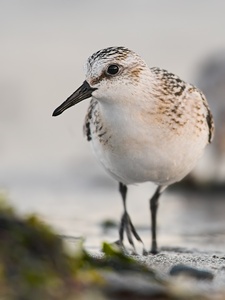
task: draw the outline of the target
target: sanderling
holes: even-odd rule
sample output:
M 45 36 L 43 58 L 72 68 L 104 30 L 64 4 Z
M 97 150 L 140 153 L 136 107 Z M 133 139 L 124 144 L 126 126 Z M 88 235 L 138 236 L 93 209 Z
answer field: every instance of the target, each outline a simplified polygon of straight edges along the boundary
M 91 141 L 94 151 L 98 159 L 108 173 L 119 182 L 119 190 L 122 197 L 124 210 L 121 220 L 119 231 L 119 241 L 122 246 L 125 231 L 129 242 L 135 251 L 133 236 L 139 241 L 143 242 L 135 229 L 127 210 L 126 205 L 127 185 L 150 181 L 156 184 L 157 188 L 150 201 L 152 242 L 151 247 L 151 253 L 157 253 L 156 226 L 156 219 L 159 197 L 166 187 L 184 178 L 193 168 L 201 156 L 206 145 L 212 141 L 214 128 L 213 119 L 205 97 L 202 92 L 192 85 L 185 82 L 175 75 L 163 69 L 155 67 L 149 68 L 143 60 L 134 52 L 124 47 L 111 47 L 98 51 L 89 57 L 85 65 L 86 79 L 82 85 L 53 112 L 53 116 L 57 116 L 70 107 L 87 98 L 92 97 L 85 120 L 84 131 L 88 141 Z

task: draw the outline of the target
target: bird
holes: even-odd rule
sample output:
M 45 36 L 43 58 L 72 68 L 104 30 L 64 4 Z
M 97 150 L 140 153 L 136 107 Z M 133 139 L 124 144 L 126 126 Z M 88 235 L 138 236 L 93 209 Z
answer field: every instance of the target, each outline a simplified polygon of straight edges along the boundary
M 84 124 L 84 133 L 88 141 L 90 141 L 97 159 L 106 171 L 110 175 L 118 182 L 123 204 L 123 212 L 119 227 L 119 237 L 118 244 L 124 247 L 124 233 L 126 235 L 130 244 L 136 253 L 134 238 L 143 244 L 143 254 L 158 254 L 157 235 L 157 215 L 159 199 L 163 191 L 172 184 L 180 181 L 192 170 L 203 153 L 206 145 L 212 142 L 214 131 L 213 117 L 205 97 L 202 92 L 193 85 L 186 82 L 176 75 L 161 68 L 148 66 L 144 60 L 134 51 L 122 46 L 116 46 L 99 50 L 90 56 L 84 65 L 85 79 L 82 85 L 58 107 L 54 111 L 52 115 L 57 116 L 69 108 L 86 99 L 91 98 Z M 156 184 L 155 192 L 149 201 L 151 225 L 151 246 L 149 251 L 145 250 L 144 244 L 135 227 L 127 210 L 127 191 L 129 185 L 142 183 L 149 182 Z

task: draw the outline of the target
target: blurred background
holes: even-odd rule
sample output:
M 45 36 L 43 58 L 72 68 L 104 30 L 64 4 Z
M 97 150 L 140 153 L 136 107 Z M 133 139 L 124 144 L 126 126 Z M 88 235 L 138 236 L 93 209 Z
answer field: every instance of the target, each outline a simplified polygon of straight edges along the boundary
M 116 182 L 107 175 L 98 164 L 82 132 L 83 121 L 89 101 L 83 102 L 55 119 L 51 117 L 53 110 L 73 92 L 84 80 L 83 64 L 89 55 L 98 50 L 110 46 L 121 45 L 132 49 L 142 56 L 149 66 L 157 66 L 167 69 L 201 88 L 206 95 L 215 118 L 217 128 L 215 142 L 209 146 L 203 159 L 191 176 L 191 181 L 204 186 L 217 185 L 223 186 L 225 181 L 225 20 L 224 16 L 225 4 L 223 0 L 182 1 L 178 0 L 107 1 L 101 0 L 90 1 L 34 0 L 0 0 L 0 33 L 1 37 L 0 74 L 0 189 L 21 213 L 35 212 L 54 227 L 61 234 L 74 237 L 84 236 L 88 248 L 99 248 L 102 240 L 114 241 L 117 237 L 117 229 L 106 231 L 98 224 L 107 219 L 119 222 L 122 211 L 122 205 Z M 207 189 L 198 193 L 190 187 L 182 191 L 173 190 L 165 192 L 161 200 L 159 212 L 159 242 L 160 246 L 208 247 L 224 249 L 225 243 L 225 201 L 224 192 L 210 193 Z M 150 243 L 148 201 L 155 188 L 150 183 L 129 188 L 128 209 L 147 247 Z

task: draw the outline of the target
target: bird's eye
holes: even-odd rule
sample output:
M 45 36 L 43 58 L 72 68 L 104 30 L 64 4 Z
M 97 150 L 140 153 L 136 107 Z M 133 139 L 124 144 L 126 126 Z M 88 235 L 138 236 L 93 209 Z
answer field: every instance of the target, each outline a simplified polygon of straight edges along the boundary
M 119 69 L 118 65 L 112 64 L 114 65 L 111 65 L 108 67 L 106 72 L 108 73 L 106 74 L 113 75 L 114 75 L 118 73 Z

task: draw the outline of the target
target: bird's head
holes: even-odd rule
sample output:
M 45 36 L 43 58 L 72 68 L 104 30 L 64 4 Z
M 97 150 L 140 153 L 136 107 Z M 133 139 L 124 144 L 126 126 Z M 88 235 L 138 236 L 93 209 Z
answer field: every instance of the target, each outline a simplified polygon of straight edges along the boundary
M 134 52 L 124 47 L 110 47 L 98 51 L 89 57 L 85 65 L 86 79 L 82 85 L 53 112 L 53 116 L 56 116 L 60 114 L 68 108 L 90 97 L 93 97 L 99 101 L 109 103 L 120 101 L 138 93 L 137 89 L 135 88 L 139 83 L 143 73 L 149 70 L 145 62 Z

